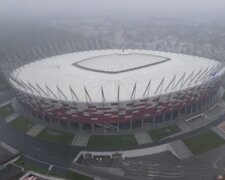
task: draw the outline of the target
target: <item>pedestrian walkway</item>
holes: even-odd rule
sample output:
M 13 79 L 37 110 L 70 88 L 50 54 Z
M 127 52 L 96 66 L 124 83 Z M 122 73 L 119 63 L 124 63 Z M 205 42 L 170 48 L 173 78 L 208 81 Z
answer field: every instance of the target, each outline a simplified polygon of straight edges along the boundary
M 21 115 L 17 113 L 14 113 L 10 115 L 5 118 L 5 122 L 8 123 L 9 123 L 16 119 Z
M 211 121 L 216 119 L 223 114 L 224 114 L 225 110 L 224 112 L 224 107 L 221 106 L 221 102 L 220 104 L 218 104 L 214 106 L 211 108 L 210 109 L 210 110 L 204 113 L 205 115 L 206 116 L 207 116 L 210 121 L 211 119 Z
M 182 160 L 192 157 L 193 155 L 191 151 L 189 149 L 183 142 L 182 140 L 177 140 L 170 143 L 170 144 L 173 149 L 178 156 L 180 160 Z
M 40 124 L 35 124 L 34 126 L 27 130 L 26 134 L 30 136 L 35 137 L 43 130 L 45 129 L 45 126 L 44 126 Z
M 140 132 L 135 132 L 134 135 L 136 140 L 139 145 L 144 144 L 151 143 L 152 142 L 152 138 L 150 136 L 148 132 L 144 131 L 138 131 Z
M 0 103 L 0 107 L 3 107 L 7 105 L 12 103 L 13 100 L 11 100 L 13 99 L 9 100 L 5 102 L 4 101 L 1 105 Z
M 216 127 L 212 127 L 211 130 L 223 139 L 225 140 L 225 133 L 223 131 Z
M 188 125 L 189 124 L 184 121 L 179 121 L 177 124 L 177 126 L 181 129 L 183 133 L 191 131 L 193 129 Z
M 194 118 L 187 122 L 189 126 L 190 126 L 192 130 L 197 129 L 208 124 L 209 122 L 210 124 L 210 120 L 208 118 L 204 118 L 206 117 L 202 114 L 198 116 L 199 117 Z
M 218 102 L 218 106 L 225 108 L 225 101 L 223 100 L 221 100 Z
M 90 135 L 85 133 L 79 133 L 75 135 L 72 141 L 71 145 L 76 146 L 86 147 L 87 144 L 90 137 Z

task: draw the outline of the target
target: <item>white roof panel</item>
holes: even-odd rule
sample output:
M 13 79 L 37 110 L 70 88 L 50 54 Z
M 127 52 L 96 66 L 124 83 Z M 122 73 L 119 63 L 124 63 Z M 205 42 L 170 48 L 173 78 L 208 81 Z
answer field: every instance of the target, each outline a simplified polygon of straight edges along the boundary
M 100 50 L 96 51 L 88 51 L 76 53 L 65 54 L 44 59 L 23 66 L 13 71 L 12 75 L 27 84 L 29 83 L 35 87 L 37 83 L 46 92 L 46 84 L 58 98 L 65 99 L 61 93 L 57 90 L 57 85 L 68 100 L 73 100 L 73 96 L 70 90 L 70 85 L 80 101 L 85 102 L 87 99 L 84 88 L 85 87 L 90 97 L 93 102 L 102 102 L 102 94 L 104 94 L 106 101 L 117 101 L 118 84 L 120 88 L 119 96 L 120 100 L 127 100 L 131 99 L 131 95 L 134 98 L 142 98 L 145 90 L 150 80 L 151 80 L 151 85 L 149 91 L 149 96 L 154 96 L 158 86 L 164 77 L 162 85 L 156 94 L 162 93 L 166 93 L 166 87 L 167 87 L 176 74 L 175 85 L 185 72 L 185 76 L 182 81 L 183 82 L 193 73 L 192 77 L 198 73 L 201 74 L 205 70 L 218 66 L 219 62 L 204 58 L 179 54 L 144 50 L 126 50 L 123 52 L 120 50 Z M 181 83 L 176 87 L 174 87 L 173 91 L 187 88 L 187 83 L 181 87 Z M 132 95 L 133 89 L 136 83 L 135 93 Z M 196 82 L 196 84 L 202 83 L 203 79 Z M 41 95 L 45 97 L 47 95 L 40 91 Z M 192 82 L 190 86 L 195 86 Z M 172 91 L 169 87 L 167 91 Z M 24 91 L 21 86 L 19 88 Z M 33 92 L 37 95 L 39 93 Z M 54 97 L 49 93 L 52 98 Z

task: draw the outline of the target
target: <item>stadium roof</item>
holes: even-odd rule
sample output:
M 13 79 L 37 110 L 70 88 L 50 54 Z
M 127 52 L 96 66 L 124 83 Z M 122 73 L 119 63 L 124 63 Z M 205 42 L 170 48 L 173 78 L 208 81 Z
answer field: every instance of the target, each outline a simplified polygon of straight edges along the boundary
M 129 100 L 133 98 L 137 99 L 149 96 L 153 96 L 194 86 L 203 82 L 208 72 L 212 72 L 219 66 L 219 62 L 204 58 L 179 54 L 144 50 L 116 50 L 98 50 L 96 51 L 88 51 L 76 53 L 66 54 L 51 57 L 27 64 L 13 71 L 12 76 L 25 84 L 33 86 L 37 91 L 33 90 L 33 94 L 54 98 L 66 100 L 74 100 L 74 93 L 81 102 L 91 101 L 94 102 L 111 101 L 117 101 L 119 92 L 119 100 Z M 14 85 L 24 91 L 26 90 L 14 83 Z M 27 88 L 27 92 L 30 93 L 29 88 Z M 50 89 L 52 93 L 48 90 Z

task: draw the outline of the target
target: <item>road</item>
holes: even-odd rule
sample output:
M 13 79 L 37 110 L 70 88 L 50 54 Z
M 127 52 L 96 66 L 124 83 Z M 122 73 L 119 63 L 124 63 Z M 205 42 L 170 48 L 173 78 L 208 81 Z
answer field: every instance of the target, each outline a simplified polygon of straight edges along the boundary
M 10 127 L 1 119 L 0 120 L 0 140 L 4 142 L 18 150 L 23 154 L 27 155 L 46 162 L 60 166 L 66 167 L 70 166 L 72 161 L 82 148 L 78 147 L 74 147 L 69 145 L 61 145 L 57 144 L 49 143 L 36 139 L 17 131 Z

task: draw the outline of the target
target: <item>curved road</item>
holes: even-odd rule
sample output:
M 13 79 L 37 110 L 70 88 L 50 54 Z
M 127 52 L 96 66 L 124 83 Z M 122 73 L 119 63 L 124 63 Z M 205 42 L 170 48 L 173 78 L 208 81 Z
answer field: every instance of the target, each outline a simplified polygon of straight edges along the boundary
M 1 119 L 0 120 L 0 140 L 4 142 L 18 150 L 20 153 L 28 155 L 37 159 L 51 163 L 59 166 L 68 167 L 72 164 L 71 163 L 77 154 L 81 149 L 82 148 L 66 145 L 62 145 L 44 142 L 37 139 L 24 134 L 24 133 L 19 132 L 10 127 Z

